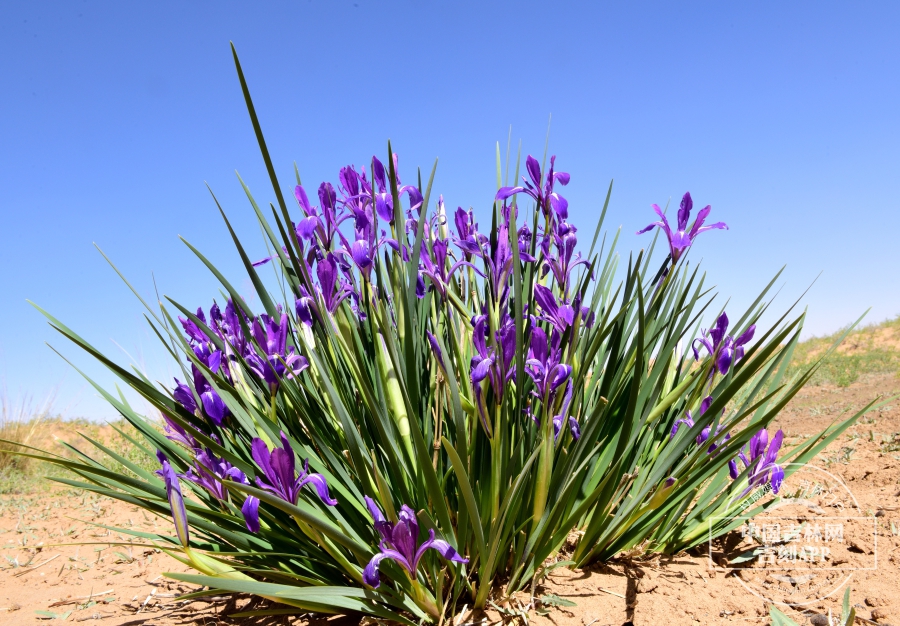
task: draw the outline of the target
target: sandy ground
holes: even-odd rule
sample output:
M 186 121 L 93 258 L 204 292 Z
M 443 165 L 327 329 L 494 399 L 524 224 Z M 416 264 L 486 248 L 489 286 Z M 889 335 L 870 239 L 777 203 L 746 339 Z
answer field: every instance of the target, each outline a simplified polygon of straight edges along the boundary
M 803 563 L 791 570 L 761 566 L 759 557 L 737 572 L 727 563 L 752 545 L 736 531 L 724 541 L 677 557 L 646 560 L 620 560 L 582 570 L 555 569 L 536 592 L 537 598 L 551 593 L 574 606 L 554 606 L 545 617 L 531 611 L 528 620 L 540 625 L 568 626 L 736 624 L 768 624 L 768 598 L 795 605 L 782 608 L 800 624 L 825 624 L 815 614 L 840 613 L 840 600 L 848 583 L 860 623 L 900 623 L 900 404 L 898 400 L 868 415 L 814 461 L 821 473 L 798 472 L 794 481 L 806 481 L 808 498 L 757 521 L 762 529 L 778 522 L 784 528 L 830 521 L 843 524 L 841 542 L 832 541 L 818 563 Z M 239 623 L 224 616 L 247 607 L 249 599 L 219 598 L 181 602 L 176 597 L 192 589 L 162 577 L 163 571 L 187 571 L 183 565 L 149 547 L 110 544 L 133 540 L 96 524 L 149 530 L 164 522 L 131 506 L 89 494 L 63 491 L 55 493 L 0 497 L 0 624 L 13 626 L 57 619 L 122 625 Z M 843 389 L 822 386 L 806 388 L 780 416 L 778 425 L 792 437 L 812 434 L 877 396 L 900 394 L 900 380 L 895 376 L 871 376 Z M 502 608 L 479 616 L 465 610 L 451 620 L 454 626 L 480 621 L 510 620 L 532 598 L 521 593 Z M 264 625 L 301 622 L 296 618 L 273 617 L 242 622 Z M 329 624 L 356 624 L 355 618 L 331 618 Z

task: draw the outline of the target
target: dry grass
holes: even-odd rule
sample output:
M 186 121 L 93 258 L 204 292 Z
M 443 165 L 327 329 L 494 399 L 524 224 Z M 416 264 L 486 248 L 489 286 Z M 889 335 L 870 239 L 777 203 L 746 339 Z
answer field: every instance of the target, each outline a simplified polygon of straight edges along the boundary
M 22 444 L 71 458 L 75 454 L 64 446 L 68 444 L 93 457 L 114 471 L 129 475 L 133 474 L 126 467 L 107 458 L 81 435 L 87 436 L 102 443 L 123 457 L 145 469 L 154 470 L 158 467 L 115 429 L 141 440 L 136 429 L 123 420 L 110 424 L 93 422 L 83 419 L 66 420 L 52 411 L 52 397 L 39 405 L 28 399 L 18 402 L 11 402 L 5 392 L 0 394 L 0 440 Z M 19 494 L 56 489 L 56 484 L 44 479 L 67 475 L 65 471 L 57 466 L 22 456 L 17 452 L 30 452 L 27 448 L 0 441 L 0 494 Z
M 39 405 L 28 396 L 17 402 L 11 400 L 5 390 L 0 395 L 0 440 L 15 442 L 27 445 L 34 445 L 45 422 L 53 418 L 52 413 L 53 399 L 52 395 Z M 21 471 L 27 469 L 30 459 L 14 454 L 14 450 L 21 450 L 21 447 L 0 441 L 0 476 L 15 470 Z

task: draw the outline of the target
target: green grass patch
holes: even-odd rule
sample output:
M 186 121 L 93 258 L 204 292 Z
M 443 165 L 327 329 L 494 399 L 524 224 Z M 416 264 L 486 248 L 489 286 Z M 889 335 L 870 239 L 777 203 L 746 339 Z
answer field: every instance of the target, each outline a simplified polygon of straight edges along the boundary
M 896 374 L 900 372 L 900 317 L 859 329 L 848 336 L 839 350 L 827 357 L 809 384 L 817 385 L 828 384 L 845 387 L 859 380 L 861 376 L 873 374 Z M 829 336 L 812 338 L 797 345 L 791 373 L 800 372 L 826 350 L 844 330 L 841 330 Z

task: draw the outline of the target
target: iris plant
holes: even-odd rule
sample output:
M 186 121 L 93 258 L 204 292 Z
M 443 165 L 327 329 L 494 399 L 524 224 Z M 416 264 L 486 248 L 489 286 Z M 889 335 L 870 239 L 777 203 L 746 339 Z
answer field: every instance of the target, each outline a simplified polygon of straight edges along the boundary
M 272 215 L 251 198 L 271 256 L 253 264 L 244 245 L 234 238 L 250 281 L 229 282 L 201 256 L 221 282 L 228 301 L 194 313 L 178 304 L 180 327 L 165 306 L 147 317 L 184 372 L 169 390 L 99 357 L 166 419 L 164 433 L 115 393 L 105 395 L 158 454 L 166 499 L 151 475 L 124 479 L 92 458 L 45 458 L 76 469 L 84 487 L 156 510 L 167 505 L 188 562 L 207 576 L 177 573 L 172 576 L 222 592 L 252 593 L 284 602 L 301 613 L 353 612 L 403 623 L 438 621 L 464 603 L 485 610 L 490 599 L 524 589 L 576 530 L 579 538 L 570 557 L 579 567 L 638 548 L 673 554 L 731 530 L 751 496 L 746 491 L 730 510 L 734 490 L 713 477 L 744 466 L 748 490 L 768 483 L 777 492 L 789 466 L 812 458 L 852 420 L 779 457 L 783 434 L 768 439 L 766 427 L 811 374 L 785 386 L 771 385 L 773 372 L 784 371 L 802 319 L 784 321 L 753 348 L 759 356 L 740 363 L 742 376 L 728 376 L 754 336 L 757 312 L 749 311 L 747 330 L 732 338 L 724 312 L 692 345 L 697 360 L 703 347 L 711 358 L 700 372 L 691 368 L 678 346 L 713 296 L 700 287 L 703 277 L 685 271 L 683 256 L 699 234 L 726 224 L 707 224 L 708 205 L 691 222 L 692 200 L 686 193 L 673 226 L 654 204 L 659 220 L 640 232 L 660 227 L 668 238 L 670 259 L 657 279 L 646 281 L 651 260 L 641 253 L 619 268 L 617 244 L 594 238 L 601 252 L 580 256 L 578 232 L 561 189 L 571 177 L 527 154 L 521 186 L 510 186 L 499 179 L 481 229 L 474 209 L 458 208 L 451 217 L 428 183 L 402 184 L 396 154 L 340 168 L 337 182 L 296 188 L 285 200 L 252 106 L 248 106 L 273 184 Z M 51 316 L 54 327 L 96 357 L 101 353 Z M 182 488 L 186 484 L 196 495 L 191 504 L 192 549 Z M 759 430 L 743 449 L 737 438 L 750 420 Z M 709 413 L 714 398 L 733 407 L 727 418 Z M 760 393 L 777 387 L 777 399 L 760 404 Z M 695 431 L 696 442 L 677 438 L 684 425 Z M 253 286 L 243 301 L 235 290 L 236 283 Z M 395 514 L 392 499 L 406 503 Z M 186 470 L 177 475 L 170 459 Z

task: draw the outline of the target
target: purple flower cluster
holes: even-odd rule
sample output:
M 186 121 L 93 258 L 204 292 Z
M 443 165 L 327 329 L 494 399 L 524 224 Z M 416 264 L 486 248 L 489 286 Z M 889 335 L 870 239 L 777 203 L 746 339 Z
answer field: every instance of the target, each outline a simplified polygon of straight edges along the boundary
M 579 391 L 574 382 L 574 350 L 568 349 L 581 330 L 593 327 L 594 313 L 581 301 L 588 262 L 577 251 L 577 228 L 568 222 L 568 202 L 557 190 L 570 182 L 570 174 L 555 171 L 555 155 L 545 173 L 536 158 L 528 154 L 521 186 L 500 188 L 495 195 L 496 225 L 491 234 L 481 233 L 472 211 L 458 207 L 449 221 L 442 197 L 431 214 L 418 187 L 401 183 L 396 154 L 387 167 L 373 156 L 370 171 L 350 165 L 340 169 L 337 185 L 323 181 L 313 199 L 300 184 L 293 191 L 302 217 L 290 226 L 296 261 L 301 264 L 293 303 L 297 329 L 308 338 L 311 330 L 334 324 L 334 314 L 346 303 L 359 320 L 365 320 L 373 304 L 383 304 L 396 321 L 395 304 L 380 291 L 384 253 L 394 254 L 394 262 L 411 264 L 416 233 L 423 232 L 417 267 L 399 271 L 398 276 L 415 276 L 415 293 L 419 298 L 432 297 L 432 305 L 454 316 L 467 300 L 459 275 L 468 274 L 479 291 L 469 324 L 473 335 L 468 375 L 479 419 L 488 438 L 494 437 L 491 408 L 500 407 L 516 375 L 516 309 L 524 311 L 524 371 L 519 372 L 529 395 L 523 411 L 537 422 L 551 420 L 556 442 L 562 438 L 565 424 L 574 441 L 581 436 L 579 421 L 570 411 Z M 173 396 L 190 414 L 203 418 L 209 427 L 222 427 L 230 413 L 216 390 L 240 381 L 245 370 L 271 395 L 273 411 L 279 386 L 308 368 L 308 360 L 298 352 L 289 317 L 279 308 L 276 315 L 250 316 L 240 302 L 228 301 L 223 313 L 215 303 L 207 316 L 198 308 L 196 320 L 179 318 L 196 360 L 192 360 L 190 385 L 177 380 Z M 197 442 L 197 433 L 167 417 L 166 436 L 192 450 L 193 463 L 184 474 L 176 474 L 162 452 L 159 459 L 180 542 L 187 546 L 187 523 L 179 478 L 195 484 L 223 503 L 230 497 L 225 480 L 250 485 L 244 473 Z M 415 581 L 420 560 L 428 549 L 436 549 L 447 561 L 469 562 L 432 530 L 421 544 L 415 511 L 403 504 L 395 521 L 388 521 L 373 499 L 364 498 L 379 537 L 379 551 L 364 569 L 363 580 L 372 587 L 380 586 L 379 564 L 386 558 L 396 561 Z M 296 506 L 304 487 L 310 486 L 324 505 L 336 506 L 323 475 L 310 472 L 308 458 L 300 468 L 287 436 L 282 431 L 278 448 L 257 437 L 252 440 L 251 455 L 259 470 L 254 485 Z M 704 225 L 711 207 L 703 208 L 689 227 L 692 202 L 689 192 L 682 200 L 676 229 L 672 229 L 659 207 L 652 205 L 661 219 L 639 232 L 659 226 L 666 234 L 674 264 L 702 231 L 728 227 L 722 223 Z M 694 341 L 694 354 L 699 359 L 698 345 L 706 348 L 721 375 L 743 357 L 744 347 L 753 337 L 753 326 L 736 339 L 726 335 L 728 320 L 723 312 L 715 327 Z M 778 466 L 774 464 L 780 441 L 780 431 L 767 451 L 759 433 L 739 458 L 751 471 L 751 486 L 770 480 L 776 490 Z M 529 302 L 514 303 L 513 276 L 517 270 L 531 271 L 535 279 Z M 259 498 L 247 496 L 241 508 L 248 530 L 260 531 Z M 535 222 L 520 226 L 518 200 L 524 195 L 535 201 Z M 438 367 L 449 377 L 435 328 L 425 330 Z M 695 426 L 690 411 L 671 428 L 672 439 L 682 425 Z M 697 445 L 706 445 L 711 433 L 708 427 L 697 436 Z M 711 396 L 700 405 L 700 415 L 710 408 Z M 708 454 L 714 454 L 720 443 L 708 445 Z M 270 257 L 253 264 L 262 265 L 277 257 Z
M 525 369 L 535 385 L 533 395 L 543 401 L 546 407 L 554 406 L 557 394 L 561 388 L 564 392 L 560 413 L 553 418 L 555 436 L 558 437 L 563 421 L 567 419 L 573 438 L 577 440 L 580 436 L 580 428 L 576 419 L 567 414 L 572 398 L 573 384 L 571 378 L 573 369 L 571 365 L 561 362 L 562 358 L 561 334 L 558 328 L 553 325 L 549 341 L 545 331 L 537 326 L 532 330 L 528 356 Z
M 751 439 L 748 447 L 742 448 L 738 453 L 737 458 L 729 461 L 729 474 L 733 480 L 738 478 L 740 474 L 737 459 L 741 461 L 746 469 L 751 467 L 748 478 L 748 486 L 744 494 L 756 487 L 770 484 L 773 492 L 777 494 L 784 479 L 784 470 L 775 462 L 783 440 L 783 432 L 779 429 L 770 444 L 767 429 L 761 429 Z M 689 429 L 694 427 L 695 423 L 689 409 L 683 418 L 677 419 L 671 430 L 670 440 L 676 437 L 681 426 L 685 425 Z M 696 445 L 701 446 L 710 438 L 711 426 L 707 425 L 696 437 Z M 731 437 L 727 432 L 720 442 L 712 443 L 707 450 L 707 454 L 712 454 Z M 700 417 L 708 410 L 713 400 L 711 396 L 707 396 L 701 403 L 699 410 Z M 717 436 L 723 427 L 720 423 L 716 431 Z
M 228 384 L 232 382 L 231 363 L 241 359 L 273 394 L 283 379 L 290 379 L 308 367 L 308 359 L 296 353 L 294 346 L 288 346 L 288 317 L 282 313 L 278 321 L 265 314 L 251 319 L 229 300 L 223 314 L 216 303 L 210 307 L 209 322 L 202 309 L 198 309 L 196 316 L 202 324 L 202 328 L 192 320 L 179 317 L 192 350 L 198 361 L 215 375 L 220 375 Z M 190 413 L 202 416 L 219 427 L 230 413 L 225 403 L 213 387 L 205 372 L 191 362 L 193 387 L 176 379 L 173 397 Z M 224 352 L 217 347 L 214 337 L 224 345 Z M 198 395 L 200 403 L 195 402 Z M 249 329 L 249 336 L 244 332 Z
M 586 263 L 575 251 L 578 230 L 568 222 L 568 202 L 554 190 L 555 184 L 566 185 L 570 179 L 569 174 L 555 171 L 555 156 L 551 157 L 549 170 L 545 177 L 537 160 L 529 154 L 526 160 L 527 178 L 523 177 L 524 186 L 500 188 L 495 199 L 503 203 L 495 240 L 480 234 L 471 212 L 458 209 L 454 220 L 457 232 L 454 242 L 468 261 L 479 257 L 484 263 L 484 274 L 491 287 L 490 292 L 500 314 L 497 326 L 492 333 L 485 314 L 472 318 L 473 340 L 476 352 L 471 361 L 470 375 L 481 420 L 489 437 L 492 433 L 486 410 L 484 380 L 488 380 L 495 402 L 501 404 L 505 387 L 515 376 L 515 326 L 510 299 L 510 277 L 513 271 L 514 254 L 510 245 L 512 218 L 518 207 L 507 202 L 519 193 L 532 197 L 544 219 L 542 228 L 534 233 L 525 225 L 514 232 L 520 262 L 537 264 L 539 275 L 547 284 L 537 283 L 534 287 L 535 314 L 527 313 L 528 321 L 526 373 L 534 385 L 532 397 L 542 403 L 543 411 L 551 417 L 557 437 L 565 420 L 575 440 L 581 435 L 577 420 L 568 414 L 572 396 L 572 365 L 566 362 L 562 342 L 566 332 L 580 322 L 590 328 L 595 318 L 589 307 L 583 306 L 578 296 L 570 296 L 571 275 L 575 268 Z M 561 400 L 556 400 L 560 391 L 564 393 Z
M 369 283 L 379 250 L 386 245 L 400 253 L 404 263 L 409 261 L 412 247 L 409 242 L 409 234 L 415 234 L 422 209 L 423 197 L 417 186 L 400 184 L 397 155 L 393 159 L 398 198 L 407 197 L 408 209 L 394 207 L 394 195 L 387 169 L 376 157 L 372 158 L 372 180 L 368 177 L 365 166 L 358 171 L 352 164 L 341 169 L 337 189 L 330 182 L 323 182 L 318 189 L 319 204 L 314 206 L 302 185 L 296 186 L 294 194 L 303 217 L 294 227 L 295 242 L 301 252 L 300 262 L 304 265 L 311 282 L 302 284 L 295 296 L 295 308 L 298 319 L 308 326 L 325 322 L 329 314 L 333 314 L 344 300 L 349 300 L 351 308 L 362 320 L 366 317 L 362 283 Z M 422 249 L 423 265 L 419 269 L 417 294 L 421 297 L 425 292 L 424 276 L 426 271 L 437 284 L 445 284 L 455 269 L 446 270 L 440 241 L 436 245 L 430 243 Z M 268 257 L 253 264 L 261 265 L 276 257 Z M 405 218 L 402 223 L 397 223 L 396 217 L 398 213 Z M 343 224 L 352 222 L 352 228 L 343 228 Z
M 515 375 L 515 324 L 510 292 L 516 251 L 521 263 L 537 263 L 543 282 L 534 288 L 535 314 L 529 314 L 527 342 L 529 363 L 526 372 L 536 385 L 535 398 L 562 411 L 553 418 L 556 425 L 568 419 L 573 435 L 578 433 L 577 421 L 566 414 L 570 401 L 556 402 L 556 388 L 565 383 L 572 366 L 559 363 L 563 353 L 559 346 L 566 331 L 580 323 L 590 328 L 594 315 L 570 289 L 572 270 L 587 263 L 576 253 L 577 229 L 568 222 L 568 203 L 554 188 L 569 183 L 569 174 L 555 171 L 555 157 L 551 158 L 549 171 L 544 175 L 537 160 L 529 155 L 526 161 L 527 178 L 523 178 L 523 186 L 500 188 L 495 199 L 502 204 L 495 238 L 481 233 L 471 210 L 457 209 L 449 225 L 442 197 L 435 212 L 428 214 L 419 188 L 400 183 L 396 155 L 392 166 L 397 188 L 393 191 L 386 167 L 373 156 L 371 176 L 351 165 L 341 169 L 337 188 L 326 182 L 318 187 L 319 206 L 313 206 L 303 186 L 297 186 L 294 193 L 303 217 L 293 229 L 310 281 L 299 288 L 294 305 L 298 320 L 308 326 L 325 322 L 346 299 L 359 318 L 364 320 L 368 307 L 363 294 L 379 297 L 370 275 L 378 263 L 379 252 L 385 245 L 407 263 L 411 261 L 412 239 L 422 223 L 423 236 L 415 292 L 421 298 L 430 290 L 446 303 L 459 271 L 470 271 L 485 281 L 488 298 L 481 313 L 471 319 L 475 352 L 470 365 L 470 381 L 482 424 L 489 437 L 493 433 L 488 408 L 488 395 L 499 405 L 509 382 Z M 510 237 L 515 206 L 506 202 L 521 192 L 534 199 L 544 219 L 538 233 L 523 225 Z M 277 330 L 269 320 L 263 327 L 270 336 L 278 336 Z M 273 369 L 282 361 L 288 368 L 291 364 L 286 358 L 268 360 Z M 407 198 L 408 208 L 394 207 L 395 198 Z M 266 374 L 265 362 L 254 368 L 260 376 Z M 437 354 L 437 341 L 429 332 L 432 347 Z M 496 324 L 489 322 L 493 310 Z
M 186 445 L 191 449 L 194 463 L 182 474 L 175 473 L 167 457 L 159 449 L 156 454 L 163 468 L 155 472 L 165 480 L 168 499 L 180 541 L 186 546 L 188 541 L 186 515 L 179 479 L 184 479 L 201 487 L 220 502 L 228 501 L 229 493 L 222 481 L 230 481 L 242 484 L 250 484 L 245 474 L 226 460 L 219 458 L 208 448 L 200 447 L 193 436 L 167 417 L 166 429 L 168 438 Z M 270 450 L 263 440 L 254 437 L 251 448 L 253 458 L 262 473 L 254 481 L 259 488 L 271 492 L 287 502 L 296 505 L 303 486 L 309 484 L 313 486 L 322 502 L 329 506 L 336 506 L 337 500 L 331 498 L 325 478 L 318 473 L 310 473 L 308 459 L 304 462 L 303 469 L 297 472 L 295 464 L 295 454 L 285 434 L 281 432 L 282 447 Z M 259 499 L 254 496 L 247 496 L 242 506 L 242 513 L 248 530 L 258 532 L 260 528 L 259 515 Z

